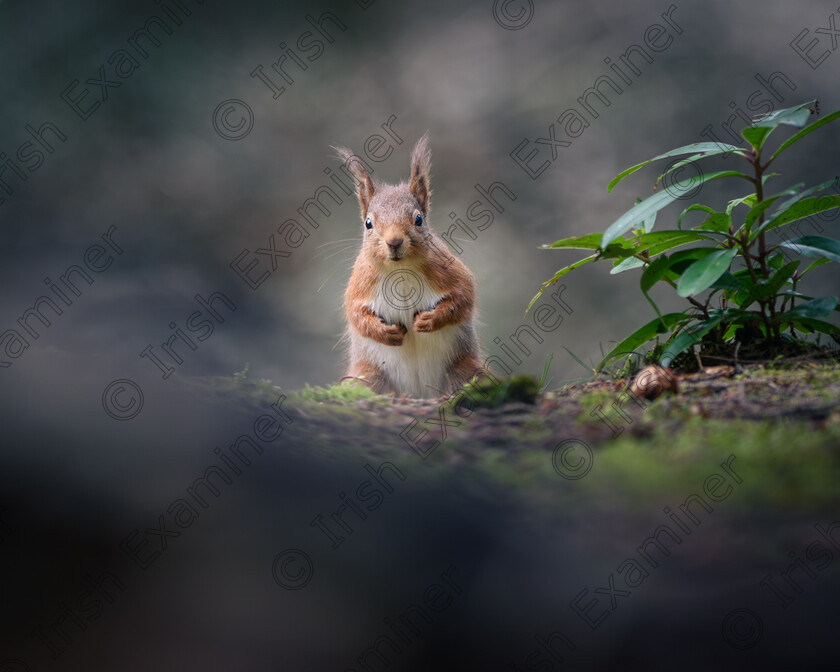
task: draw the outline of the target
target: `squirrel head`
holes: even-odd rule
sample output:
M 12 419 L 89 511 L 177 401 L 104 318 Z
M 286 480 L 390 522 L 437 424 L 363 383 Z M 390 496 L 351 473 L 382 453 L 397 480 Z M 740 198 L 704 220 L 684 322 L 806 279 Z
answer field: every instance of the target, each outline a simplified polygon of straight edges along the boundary
M 350 171 L 355 180 L 363 227 L 363 243 L 362 252 L 370 259 L 383 264 L 405 261 L 423 261 L 429 254 L 427 242 L 432 235 L 428 227 L 428 218 L 431 192 L 430 187 L 430 168 L 431 164 L 428 134 L 424 134 L 417 143 L 412 153 L 409 182 L 392 185 L 374 182 L 361 159 L 347 148 L 336 148 L 339 157 Z

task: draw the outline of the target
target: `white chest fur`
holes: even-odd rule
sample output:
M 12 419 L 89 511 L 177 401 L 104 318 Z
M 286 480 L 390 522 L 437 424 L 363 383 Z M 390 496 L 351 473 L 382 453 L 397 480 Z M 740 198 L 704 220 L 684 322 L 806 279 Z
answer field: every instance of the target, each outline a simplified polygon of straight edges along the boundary
M 435 396 L 444 388 L 447 369 L 455 352 L 460 330 L 459 325 L 451 325 L 429 333 L 414 332 L 414 317 L 418 312 L 433 309 L 444 295 L 434 292 L 420 273 L 408 267 L 396 265 L 379 280 L 369 307 L 389 324 L 402 324 L 408 329 L 401 346 L 388 346 L 366 338 L 359 338 L 360 345 L 367 358 L 385 371 L 399 392 L 415 397 Z

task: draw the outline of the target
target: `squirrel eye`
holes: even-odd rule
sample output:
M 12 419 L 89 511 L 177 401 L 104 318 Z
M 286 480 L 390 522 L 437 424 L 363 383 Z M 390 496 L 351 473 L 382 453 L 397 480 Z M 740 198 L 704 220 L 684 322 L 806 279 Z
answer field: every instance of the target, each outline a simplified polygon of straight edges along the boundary
M 423 218 L 419 213 L 416 217 L 414 222 L 415 226 L 422 226 L 423 222 Z
M 368 217 L 365 222 L 366 229 L 371 229 L 373 226 L 372 221 L 370 217 Z

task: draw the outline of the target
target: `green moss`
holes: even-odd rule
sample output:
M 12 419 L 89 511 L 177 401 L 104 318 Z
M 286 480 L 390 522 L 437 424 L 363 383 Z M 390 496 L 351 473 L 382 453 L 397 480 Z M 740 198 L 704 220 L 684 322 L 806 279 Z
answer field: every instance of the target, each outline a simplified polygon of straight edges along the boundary
M 734 468 L 744 482 L 737 488 L 740 501 L 758 505 L 775 505 L 789 509 L 829 507 L 838 503 L 837 483 L 840 478 L 840 464 L 836 448 L 840 443 L 840 423 L 830 423 L 819 433 L 805 423 L 795 421 L 761 422 L 741 420 L 723 420 L 694 417 L 674 427 L 671 423 L 659 425 L 648 437 L 628 434 L 602 444 L 596 455 L 596 463 L 609 481 L 621 483 L 620 487 L 637 495 L 654 492 L 671 492 L 684 497 L 693 492 L 701 493 L 703 481 L 711 472 L 720 471 L 720 463 L 731 454 L 735 454 Z
M 342 403 L 350 403 L 362 399 L 370 399 L 378 396 L 366 385 L 355 383 L 352 381 L 344 381 L 324 387 L 312 387 L 307 384 L 304 389 L 297 393 L 300 398 L 317 402 Z
M 466 383 L 462 391 L 453 395 L 450 403 L 452 408 L 457 407 L 458 403 L 468 399 L 465 403 L 471 408 L 496 408 L 506 403 L 517 402 L 534 404 L 540 389 L 540 385 L 536 378 L 527 374 L 517 374 L 500 380 L 483 378 Z
M 580 423 L 597 424 L 603 422 L 590 414 L 599 407 L 609 409 L 610 404 L 617 399 L 618 395 L 613 391 L 604 389 L 582 393 L 574 399 L 575 403 L 580 406 L 580 410 L 576 417 L 576 421 Z

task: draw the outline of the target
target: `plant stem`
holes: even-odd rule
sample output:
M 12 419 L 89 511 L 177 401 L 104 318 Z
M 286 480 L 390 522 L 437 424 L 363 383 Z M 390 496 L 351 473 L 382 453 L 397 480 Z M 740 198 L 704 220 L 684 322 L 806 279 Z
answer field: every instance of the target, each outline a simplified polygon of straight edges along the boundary
M 755 156 L 753 164 L 755 173 L 756 199 L 756 206 L 764 200 L 762 178 L 762 168 L 760 164 L 760 150 L 756 150 Z M 759 262 L 765 279 L 767 279 L 766 252 L 765 241 L 765 232 L 761 231 L 758 236 L 759 258 Z M 766 213 L 762 212 L 757 223 L 759 228 L 764 221 Z
M 741 240 L 745 258 L 746 265 L 753 283 L 757 285 L 759 281 L 750 260 L 751 257 L 757 260 L 760 268 L 762 280 L 767 281 L 769 277 L 765 235 L 764 231 L 760 232 L 758 238 L 758 256 L 754 257 L 750 253 L 749 232 L 745 229 Z M 768 336 L 771 340 L 778 337 L 776 326 L 775 296 L 763 300 L 757 299 Z M 763 168 L 761 164 L 760 149 L 756 149 L 751 160 L 754 170 L 754 182 L 756 190 L 756 206 L 763 202 L 764 198 L 763 189 Z M 759 228 L 763 224 L 766 213 L 762 212 L 756 223 Z M 768 307 L 770 315 L 766 314 Z
M 769 274 L 767 264 L 768 251 L 766 247 L 765 232 L 763 229 L 758 235 L 760 261 L 765 280 L 769 280 Z M 768 326 L 772 329 L 771 334 L 775 333 L 775 338 L 778 339 L 781 335 L 779 331 L 776 316 L 776 297 L 775 295 L 768 298 L 767 303 L 770 313 L 770 323 Z M 757 202 L 763 201 L 763 185 L 761 179 L 763 170 L 760 164 L 758 154 L 756 157 L 756 175 L 758 180 L 757 191 Z M 759 227 L 763 223 L 766 213 L 762 213 L 759 219 Z

